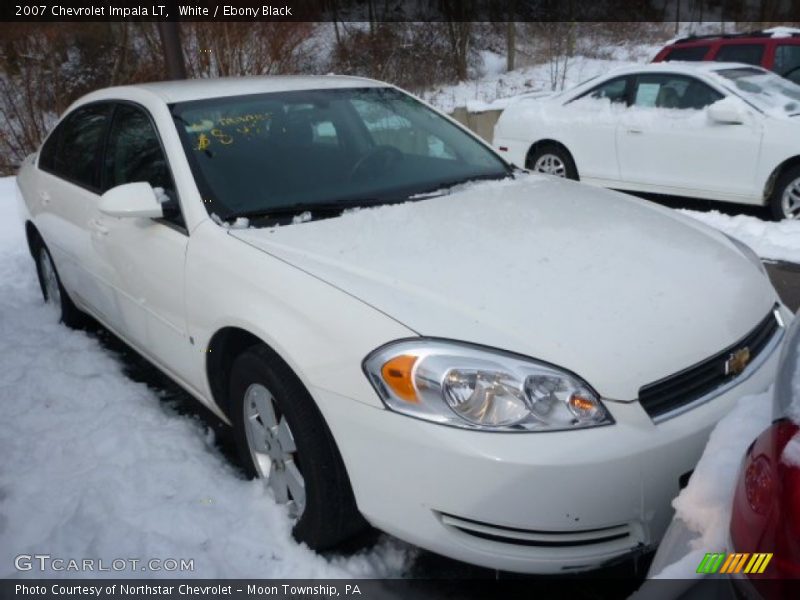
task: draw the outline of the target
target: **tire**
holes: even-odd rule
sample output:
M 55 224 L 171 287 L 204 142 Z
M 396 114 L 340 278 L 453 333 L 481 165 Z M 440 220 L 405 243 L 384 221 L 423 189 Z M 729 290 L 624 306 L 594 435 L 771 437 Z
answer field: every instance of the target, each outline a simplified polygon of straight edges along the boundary
M 364 532 L 369 526 L 358 511 L 343 461 L 330 431 L 309 393 L 287 365 L 266 346 L 255 346 L 242 353 L 233 363 L 230 380 L 231 414 L 237 448 L 249 476 L 262 478 L 273 493 L 277 502 L 287 504 L 290 516 L 297 519 L 293 531 L 295 539 L 318 551 L 334 548 Z M 303 493 L 295 492 L 301 489 L 298 485 L 298 473 Z
M 785 219 L 800 219 L 800 164 L 786 170 L 777 178 L 768 202 L 771 215 L 774 220 L 779 221 Z
M 577 169 L 571 156 L 567 150 L 560 146 L 552 144 L 545 144 L 530 152 L 526 161 L 526 168 L 531 171 L 543 173 L 574 180 L 579 180 Z
M 34 254 L 39 282 L 45 304 L 52 305 L 54 310 L 58 311 L 60 322 L 71 328 L 82 328 L 86 321 L 86 315 L 75 306 L 62 284 L 51 255 L 44 243 L 39 239 L 34 244 Z

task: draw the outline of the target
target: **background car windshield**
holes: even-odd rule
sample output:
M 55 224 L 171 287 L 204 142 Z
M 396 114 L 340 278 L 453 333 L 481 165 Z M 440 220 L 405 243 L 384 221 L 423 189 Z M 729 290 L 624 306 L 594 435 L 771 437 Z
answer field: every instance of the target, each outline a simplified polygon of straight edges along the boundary
M 397 201 L 466 180 L 507 177 L 509 168 L 494 153 L 459 128 L 408 95 L 391 88 L 348 88 L 342 89 L 297 91 L 222 98 L 176 104 L 171 108 L 207 210 L 226 220 L 236 215 L 256 215 L 296 207 Z
M 750 67 L 723 69 L 717 71 L 717 73 L 734 84 L 735 88 L 740 95 L 761 109 L 791 115 L 800 113 L 800 86 L 773 73 L 760 68 Z

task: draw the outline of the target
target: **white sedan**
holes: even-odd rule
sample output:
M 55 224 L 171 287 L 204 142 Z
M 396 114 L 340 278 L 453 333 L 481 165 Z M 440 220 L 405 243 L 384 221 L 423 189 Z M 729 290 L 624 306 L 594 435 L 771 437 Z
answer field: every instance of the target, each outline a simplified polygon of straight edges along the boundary
M 774 219 L 800 218 L 800 86 L 763 69 L 749 65 L 707 62 L 687 63 L 672 62 L 618 69 L 565 92 L 544 98 L 523 97 L 504 110 L 494 131 L 494 144 L 507 159 L 521 167 L 615 189 L 699 198 L 755 205 L 768 205 Z
M 242 459 L 251 475 L 263 478 L 294 521 L 294 535 L 316 549 L 330 548 L 360 532 L 367 523 L 432 551 L 488 567 L 523 572 L 586 570 L 656 545 L 671 517 L 670 502 L 697 462 L 712 427 L 739 397 L 770 385 L 787 315 L 756 256 L 745 246 L 674 212 L 610 191 L 518 172 L 470 132 L 395 87 L 359 78 L 329 77 L 185 81 L 106 89 L 86 96 L 74 104 L 17 176 L 25 230 L 46 299 L 71 326 L 90 313 L 233 427 Z

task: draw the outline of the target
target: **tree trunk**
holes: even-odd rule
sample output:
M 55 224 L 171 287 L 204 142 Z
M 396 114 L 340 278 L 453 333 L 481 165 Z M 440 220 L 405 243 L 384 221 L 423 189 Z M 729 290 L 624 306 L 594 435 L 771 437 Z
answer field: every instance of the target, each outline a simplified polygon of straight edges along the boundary
M 515 67 L 516 37 L 516 22 L 510 20 L 507 24 L 506 40 L 507 44 L 507 71 L 512 71 Z
M 167 79 L 173 80 L 180 79 L 186 79 L 186 69 L 182 50 L 179 25 L 177 22 L 158 22 L 158 28 L 164 54 Z

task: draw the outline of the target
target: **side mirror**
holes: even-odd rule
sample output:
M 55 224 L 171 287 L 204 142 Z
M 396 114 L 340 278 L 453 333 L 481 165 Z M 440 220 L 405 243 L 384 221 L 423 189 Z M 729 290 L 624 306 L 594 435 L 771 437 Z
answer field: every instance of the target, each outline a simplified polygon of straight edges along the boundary
M 707 108 L 707 114 L 711 121 L 721 124 L 741 124 L 745 122 L 746 114 L 746 110 L 741 101 L 733 97 L 729 96 L 714 103 Z
M 159 218 L 163 217 L 163 209 L 153 188 L 148 182 L 135 182 L 117 186 L 110 189 L 101 196 L 98 207 L 101 212 L 109 216 L 118 217 Z

